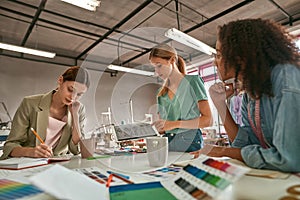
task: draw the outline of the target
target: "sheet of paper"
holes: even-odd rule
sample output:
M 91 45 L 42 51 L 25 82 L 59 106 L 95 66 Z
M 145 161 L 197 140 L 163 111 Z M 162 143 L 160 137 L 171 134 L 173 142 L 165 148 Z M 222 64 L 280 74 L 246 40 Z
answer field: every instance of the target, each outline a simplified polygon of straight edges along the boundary
M 258 169 L 251 168 L 245 165 L 246 164 L 242 162 L 234 159 L 230 159 L 229 162 L 232 163 L 242 166 L 246 167 L 250 170 L 244 175 L 253 176 L 266 178 L 277 179 L 286 179 L 291 175 L 290 173 L 286 173 L 274 170 Z
M 10 173 L 8 176 L 5 177 L 8 179 L 27 184 L 30 184 L 29 179 L 32 176 L 40 172 L 42 172 L 51 167 L 51 165 L 43 165 L 38 167 L 30 168 L 19 170 L 9 170 L 13 172 L 14 173 Z
M 16 173 L 16 171 L 10 170 L 0 169 L 0 178 L 4 178 L 15 173 Z
M 72 170 L 66 168 L 60 165 L 55 165 L 50 168 L 29 178 L 30 182 L 58 199 L 70 199 L 74 200 L 91 199 L 109 200 L 108 191 L 106 187 L 87 177 Z

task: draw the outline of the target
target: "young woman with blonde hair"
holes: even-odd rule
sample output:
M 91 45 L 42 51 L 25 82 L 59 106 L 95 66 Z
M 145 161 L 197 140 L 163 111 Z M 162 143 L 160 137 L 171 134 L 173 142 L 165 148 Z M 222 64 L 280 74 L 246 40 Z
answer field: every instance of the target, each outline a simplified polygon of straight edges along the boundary
M 174 151 L 190 152 L 203 148 L 203 143 L 202 134 L 200 128 L 206 127 L 211 125 L 212 119 L 211 111 L 209 105 L 207 95 L 204 87 L 204 83 L 201 77 L 197 75 L 186 75 L 185 67 L 185 63 L 182 57 L 178 56 L 176 50 L 167 44 L 162 44 L 152 49 L 150 53 L 149 60 L 155 69 L 155 73 L 165 82 L 157 94 L 158 112 L 160 119 L 154 122 L 154 124 L 160 133 L 169 139 L 169 150 Z

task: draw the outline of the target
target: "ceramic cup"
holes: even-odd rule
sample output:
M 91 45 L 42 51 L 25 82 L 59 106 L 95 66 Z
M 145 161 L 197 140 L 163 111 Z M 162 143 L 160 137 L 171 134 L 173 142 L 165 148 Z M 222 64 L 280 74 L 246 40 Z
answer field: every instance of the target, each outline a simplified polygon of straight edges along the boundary
M 168 158 L 168 138 L 166 137 L 147 137 L 146 140 L 147 151 L 147 155 L 149 163 L 150 166 L 155 167 L 160 167 L 166 165 Z
M 90 138 L 88 139 L 81 139 L 80 143 L 81 157 L 84 158 L 92 157 L 94 153 L 95 149 L 95 138 Z

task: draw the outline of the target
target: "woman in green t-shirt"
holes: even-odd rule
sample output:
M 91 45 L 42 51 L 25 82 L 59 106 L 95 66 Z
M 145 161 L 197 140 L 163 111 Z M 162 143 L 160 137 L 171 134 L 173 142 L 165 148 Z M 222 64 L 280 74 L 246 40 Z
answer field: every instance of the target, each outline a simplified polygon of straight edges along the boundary
M 208 101 L 207 95 L 204 87 L 204 83 L 201 77 L 197 75 L 186 75 L 185 67 L 185 63 L 182 57 L 178 56 L 176 50 L 170 46 L 165 44 L 162 44 L 152 49 L 149 58 L 151 64 L 155 67 L 155 72 L 160 78 L 164 80 L 164 84 L 159 90 L 157 97 L 159 119 L 153 123 L 159 132 L 169 138 L 169 151 L 178 151 L 189 152 L 201 149 L 203 146 L 203 140 L 200 128 L 211 126 L 212 120 L 212 116 Z

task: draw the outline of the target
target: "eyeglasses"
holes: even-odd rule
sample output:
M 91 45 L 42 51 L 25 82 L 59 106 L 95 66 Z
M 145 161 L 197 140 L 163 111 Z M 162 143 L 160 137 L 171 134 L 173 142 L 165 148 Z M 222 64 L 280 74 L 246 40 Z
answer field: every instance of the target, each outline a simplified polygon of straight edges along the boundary
M 218 60 L 222 58 L 222 55 L 220 53 L 214 54 L 215 53 L 212 54 L 213 58 Z

